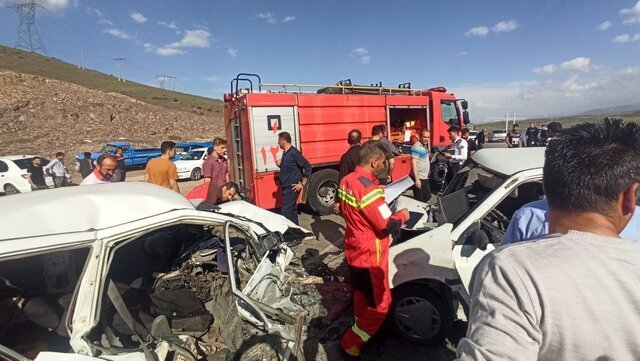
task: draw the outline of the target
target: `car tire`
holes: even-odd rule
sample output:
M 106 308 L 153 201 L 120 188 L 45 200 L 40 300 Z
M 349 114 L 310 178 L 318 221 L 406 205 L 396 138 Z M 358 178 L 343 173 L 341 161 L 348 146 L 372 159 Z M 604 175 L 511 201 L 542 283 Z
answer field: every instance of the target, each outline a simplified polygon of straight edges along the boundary
M 193 169 L 190 176 L 190 179 L 194 181 L 200 180 L 202 177 L 202 170 L 198 167 L 197 167 Z
M 20 192 L 14 185 L 10 184 L 5 184 L 4 187 L 4 192 L 8 195 L 15 194 L 19 194 Z
M 402 286 L 393 292 L 393 302 L 390 311 L 392 329 L 401 338 L 411 343 L 431 347 L 441 345 L 451 332 L 453 321 L 453 315 L 441 296 L 427 285 L 413 283 Z
M 310 179 L 307 196 L 307 202 L 313 211 L 321 215 L 330 215 L 333 211 L 333 205 L 338 185 L 338 180 L 339 172 L 333 169 L 323 169 L 313 174 Z

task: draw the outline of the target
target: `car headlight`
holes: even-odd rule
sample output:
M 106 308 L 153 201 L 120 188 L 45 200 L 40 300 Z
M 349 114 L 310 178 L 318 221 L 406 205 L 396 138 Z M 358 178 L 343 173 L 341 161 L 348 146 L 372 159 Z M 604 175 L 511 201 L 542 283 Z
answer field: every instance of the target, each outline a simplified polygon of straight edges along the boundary
M 185 172 L 190 171 L 188 170 L 190 169 L 186 168 L 182 167 L 184 168 L 178 168 L 178 172 Z

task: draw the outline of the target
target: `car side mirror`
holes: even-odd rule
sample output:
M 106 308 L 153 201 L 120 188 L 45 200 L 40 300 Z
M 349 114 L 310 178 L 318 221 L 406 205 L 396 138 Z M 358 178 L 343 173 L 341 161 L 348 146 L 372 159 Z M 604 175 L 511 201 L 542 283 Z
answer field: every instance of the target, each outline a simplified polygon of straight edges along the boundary
M 469 124 L 470 122 L 470 120 L 468 111 L 464 110 L 463 113 L 463 121 L 465 125 Z
M 466 100 L 462 100 L 461 102 L 461 106 L 463 110 L 467 110 L 468 108 L 468 102 Z
M 470 238 L 474 246 L 483 251 L 485 251 L 486 250 L 489 243 L 489 238 L 485 231 L 481 229 L 478 229 L 473 232 L 470 236 Z

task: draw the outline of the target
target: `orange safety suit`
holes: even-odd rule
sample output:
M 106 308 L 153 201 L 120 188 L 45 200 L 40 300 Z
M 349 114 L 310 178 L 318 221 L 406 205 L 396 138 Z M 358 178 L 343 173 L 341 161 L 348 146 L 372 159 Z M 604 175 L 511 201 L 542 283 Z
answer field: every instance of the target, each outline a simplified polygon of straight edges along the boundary
M 385 320 L 391 301 L 391 295 L 388 278 L 388 268 L 389 234 L 397 231 L 406 220 L 403 213 L 393 214 L 385 201 L 384 191 L 372 173 L 358 166 L 354 171 L 342 179 L 338 191 L 340 206 L 346 223 L 345 240 L 345 256 L 350 271 L 354 292 L 354 304 L 355 322 L 342 338 L 341 344 L 345 352 L 353 356 L 358 356 L 362 347 L 375 333 Z

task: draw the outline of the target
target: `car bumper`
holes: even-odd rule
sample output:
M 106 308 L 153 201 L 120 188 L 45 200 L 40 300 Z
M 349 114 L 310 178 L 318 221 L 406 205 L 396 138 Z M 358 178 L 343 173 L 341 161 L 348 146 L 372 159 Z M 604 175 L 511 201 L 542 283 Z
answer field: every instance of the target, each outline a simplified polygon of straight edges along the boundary
M 189 171 L 178 172 L 178 179 L 189 179 L 191 176 L 191 170 L 187 170 Z

